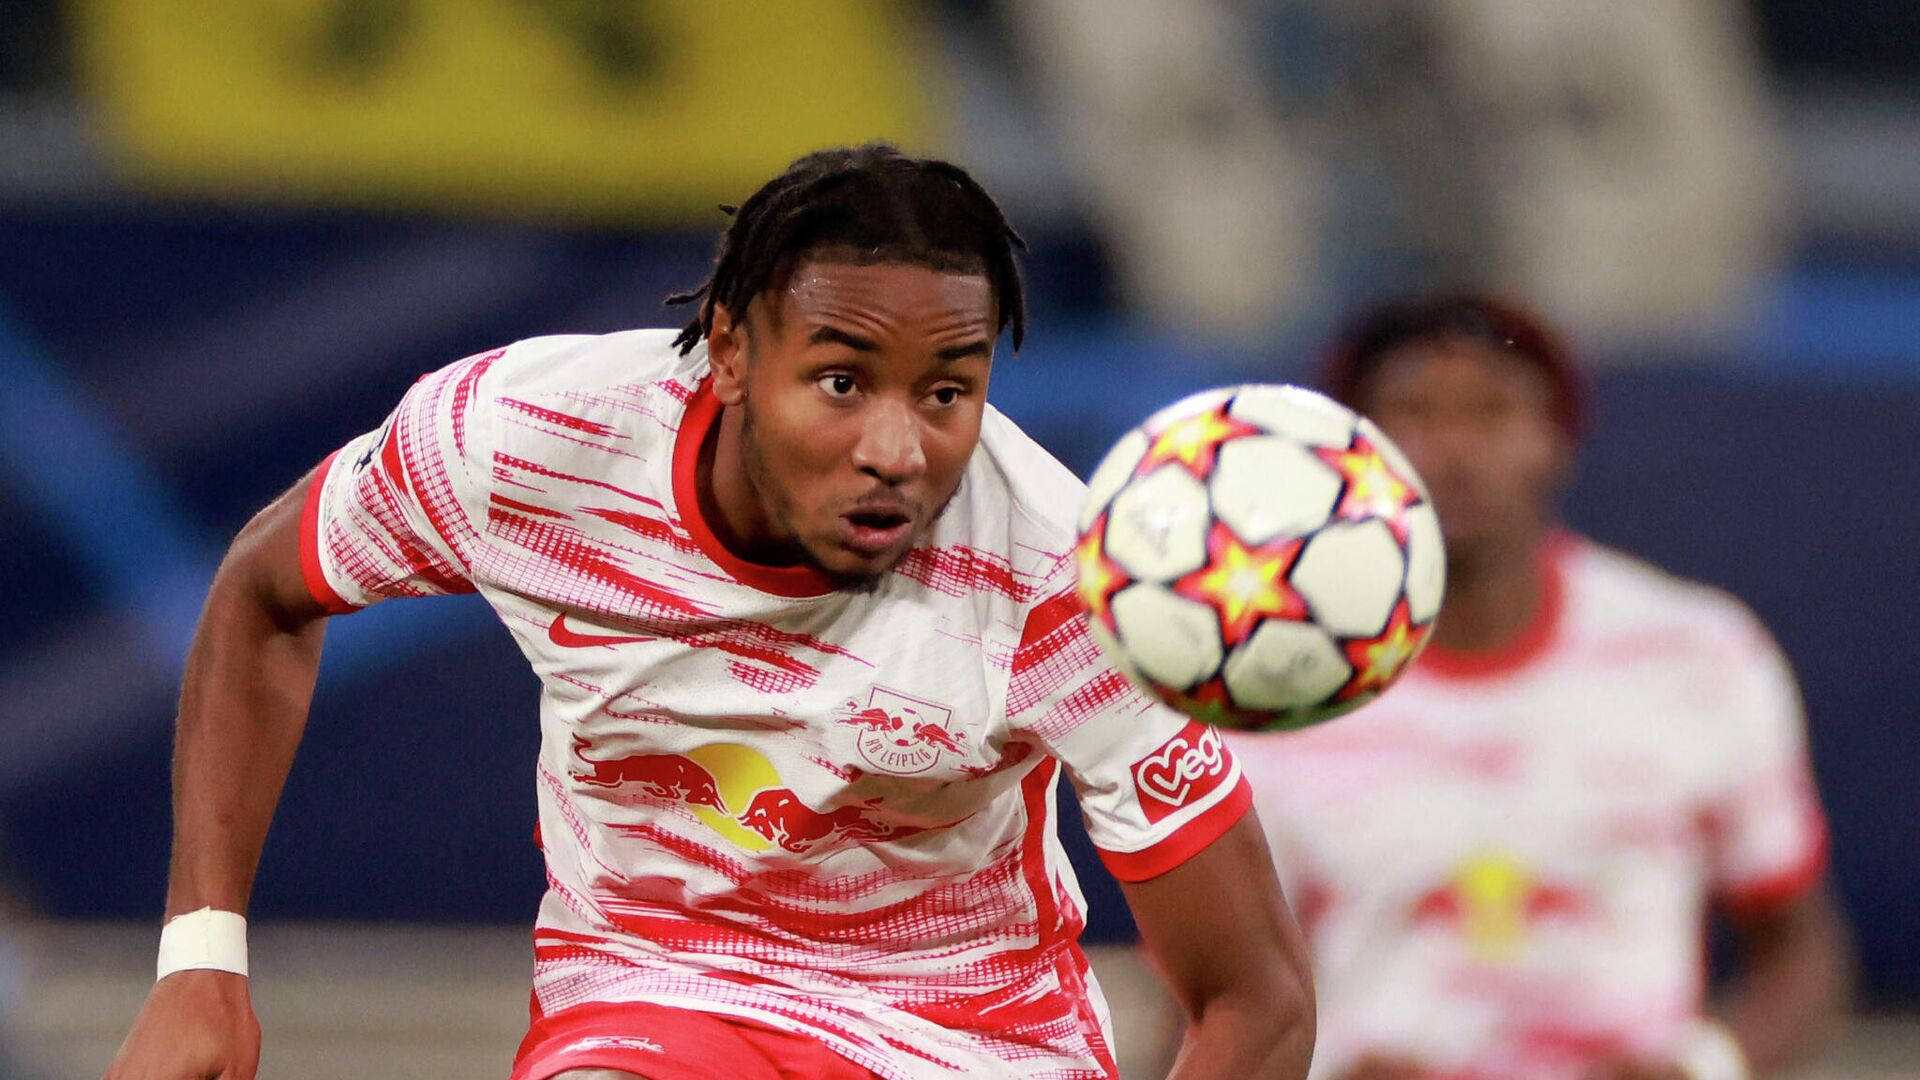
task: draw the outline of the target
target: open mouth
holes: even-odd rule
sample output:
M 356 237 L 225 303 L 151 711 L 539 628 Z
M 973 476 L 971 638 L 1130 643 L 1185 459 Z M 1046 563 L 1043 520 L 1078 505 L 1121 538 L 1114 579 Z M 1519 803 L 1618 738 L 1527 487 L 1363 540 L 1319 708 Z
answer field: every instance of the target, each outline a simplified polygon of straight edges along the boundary
M 904 510 L 889 508 L 864 508 L 842 515 L 847 525 L 847 538 L 848 546 L 865 555 L 871 556 L 881 554 L 892 548 L 907 535 L 912 523 L 911 515 Z

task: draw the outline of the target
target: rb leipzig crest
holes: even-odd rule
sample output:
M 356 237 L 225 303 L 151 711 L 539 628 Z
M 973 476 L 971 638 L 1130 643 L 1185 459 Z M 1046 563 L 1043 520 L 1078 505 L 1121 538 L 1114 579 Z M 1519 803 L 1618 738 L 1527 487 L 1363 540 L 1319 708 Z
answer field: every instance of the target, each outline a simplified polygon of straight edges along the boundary
M 857 730 L 856 744 L 860 757 L 873 771 L 909 777 L 930 771 L 948 753 L 965 756 L 965 733 L 952 729 L 952 712 L 948 707 L 875 685 L 864 707 L 852 699 L 846 702 L 836 720 Z

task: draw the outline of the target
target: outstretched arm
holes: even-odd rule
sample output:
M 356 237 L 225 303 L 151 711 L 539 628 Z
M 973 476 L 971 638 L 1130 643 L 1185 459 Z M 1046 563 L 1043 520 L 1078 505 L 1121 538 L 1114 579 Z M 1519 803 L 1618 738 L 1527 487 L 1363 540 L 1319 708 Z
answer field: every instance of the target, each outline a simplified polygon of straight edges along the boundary
M 1252 809 L 1211 844 L 1174 869 L 1147 880 L 1122 885 L 1144 941 L 1187 1016 L 1190 1025 L 1169 1080 L 1232 1076 L 1263 1080 L 1298 1080 L 1306 1075 L 1314 1040 L 1314 1002 L 1306 945 L 1285 903 L 1264 836 Z
M 177 723 L 174 764 L 174 838 L 166 912 L 169 918 L 205 907 L 244 914 L 266 833 L 304 727 L 319 664 L 325 611 L 310 595 L 301 574 L 299 546 L 303 496 L 311 477 L 262 510 L 238 535 L 214 578 L 188 657 Z M 182 971 L 157 982 L 107 1074 L 108 1080 L 252 1080 L 258 1059 L 259 1036 L 244 977 L 223 971 Z

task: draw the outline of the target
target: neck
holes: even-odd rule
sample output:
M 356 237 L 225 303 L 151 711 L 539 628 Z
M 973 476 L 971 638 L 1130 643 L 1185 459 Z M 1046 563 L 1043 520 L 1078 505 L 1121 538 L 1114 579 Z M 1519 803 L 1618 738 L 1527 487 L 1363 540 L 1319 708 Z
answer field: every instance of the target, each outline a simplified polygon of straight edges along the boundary
M 701 513 L 716 537 L 735 556 L 765 565 L 781 565 L 792 560 L 780 557 L 748 463 L 746 447 L 747 433 L 743 408 L 722 408 L 702 447 L 695 481 Z
M 1500 544 L 1450 552 L 1446 596 L 1442 615 L 1435 625 L 1433 643 L 1444 650 L 1469 653 L 1494 652 L 1516 643 L 1534 623 L 1543 604 L 1544 588 L 1540 565 L 1543 537 L 1533 536 L 1520 543 Z

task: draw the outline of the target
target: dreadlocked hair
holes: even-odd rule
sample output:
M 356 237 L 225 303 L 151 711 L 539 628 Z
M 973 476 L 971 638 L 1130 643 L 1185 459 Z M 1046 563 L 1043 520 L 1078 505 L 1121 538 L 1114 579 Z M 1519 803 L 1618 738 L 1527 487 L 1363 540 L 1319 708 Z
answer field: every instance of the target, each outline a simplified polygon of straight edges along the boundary
M 1018 350 L 1025 334 L 1025 300 L 1015 252 L 1026 248 L 995 200 L 963 168 L 941 160 L 908 157 L 890 143 L 872 142 L 857 147 L 822 150 L 800 158 L 737 207 L 720 206 L 732 219 L 721 236 L 711 277 L 698 288 L 667 297 L 668 305 L 698 304 L 697 313 L 672 342 L 684 356 L 711 333 L 715 305 L 724 306 L 736 319 L 743 318 L 750 302 L 810 253 L 823 250 L 846 251 L 857 263 L 903 263 L 948 272 L 985 273 L 999 314 L 995 333 L 1011 328 L 1011 343 Z

